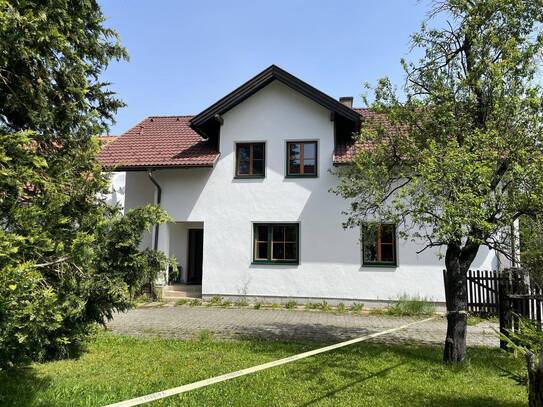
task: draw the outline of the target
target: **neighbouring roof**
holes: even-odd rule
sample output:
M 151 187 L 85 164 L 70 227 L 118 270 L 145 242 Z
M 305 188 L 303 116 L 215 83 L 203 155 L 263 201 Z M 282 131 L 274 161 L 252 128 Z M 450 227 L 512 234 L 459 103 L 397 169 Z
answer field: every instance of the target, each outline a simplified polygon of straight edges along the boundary
M 371 145 L 367 143 L 360 143 L 353 139 L 349 141 L 337 143 L 333 155 L 333 161 L 334 165 L 342 165 L 351 163 L 356 153 L 362 150 L 366 150 L 371 148 Z M 392 129 L 391 125 L 384 114 L 377 113 L 371 109 L 359 108 L 354 108 L 353 110 L 360 114 L 363 121 L 370 121 L 383 126 L 386 130 L 387 128 Z
M 116 140 L 117 138 L 117 136 L 111 135 L 100 135 L 102 136 L 98 136 L 99 141 L 104 144 L 104 145 Z
M 99 161 L 104 167 L 113 168 L 119 171 L 126 170 L 138 170 L 152 168 L 212 167 L 219 156 L 219 152 L 197 134 L 189 125 L 192 116 L 153 116 L 145 119 L 118 137 L 112 142 L 106 144 L 98 156 Z

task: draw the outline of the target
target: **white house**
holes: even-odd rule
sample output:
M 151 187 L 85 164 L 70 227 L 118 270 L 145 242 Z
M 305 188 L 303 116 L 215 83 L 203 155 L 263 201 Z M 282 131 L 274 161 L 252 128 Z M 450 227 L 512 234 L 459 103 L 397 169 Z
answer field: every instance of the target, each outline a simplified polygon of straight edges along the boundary
M 363 301 L 369 304 L 394 299 L 403 294 L 422 296 L 437 302 L 444 302 L 443 263 L 436 248 L 416 254 L 425 245 L 399 239 L 396 225 L 373 225 L 372 232 L 362 238 L 360 230 L 342 228 L 348 202 L 330 192 L 337 180 L 330 170 L 336 165 L 348 164 L 353 150 L 352 134 L 371 112 L 352 108 L 352 98 L 333 99 L 276 66 L 272 65 L 196 116 L 156 116 L 147 118 L 106 146 L 100 157 L 103 164 L 118 171 L 126 171 L 125 208 L 158 202 L 176 221 L 161 226 L 145 238 L 144 245 L 155 247 L 170 255 L 175 255 L 182 270 L 179 283 L 201 285 L 201 296 L 245 296 L 270 301 L 293 299 L 297 301 Z M 483 269 L 497 269 L 501 259 L 493 252 L 481 248 L 473 267 Z

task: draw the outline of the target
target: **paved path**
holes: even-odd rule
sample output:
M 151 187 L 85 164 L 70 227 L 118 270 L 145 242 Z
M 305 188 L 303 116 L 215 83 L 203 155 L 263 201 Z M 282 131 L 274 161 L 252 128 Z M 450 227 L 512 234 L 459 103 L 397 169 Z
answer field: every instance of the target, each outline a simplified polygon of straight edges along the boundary
M 220 338 L 259 338 L 277 340 L 311 340 L 323 342 L 336 342 L 399 326 L 418 318 L 401 318 L 384 316 L 340 314 L 295 310 L 250 309 L 191 307 L 155 307 L 135 309 L 115 316 L 108 326 L 115 333 L 146 336 L 161 336 L 179 338 L 190 338 L 205 330 Z M 446 322 L 442 317 L 378 339 L 381 342 L 415 342 L 431 344 L 442 344 L 446 333 Z M 476 326 L 468 326 L 468 346 L 499 346 L 499 341 L 493 330 L 498 325 L 485 322 Z

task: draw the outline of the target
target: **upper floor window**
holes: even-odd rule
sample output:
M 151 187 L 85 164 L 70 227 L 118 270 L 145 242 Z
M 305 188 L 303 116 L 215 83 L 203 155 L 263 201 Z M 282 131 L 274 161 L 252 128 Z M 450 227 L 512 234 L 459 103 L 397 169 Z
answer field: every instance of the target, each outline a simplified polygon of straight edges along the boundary
M 363 251 L 363 265 L 382 265 L 397 266 L 396 232 L 396 227 L 392 224 L 368 224 L 363 227 L 362 243 Z
M 265 173 L 265 143 L 236 143 L 236 177 L 264 177 Z
M 309 142 L 287 142 L 287 176 L 304 176 L 313 177 L 317 176 L 317 141 L 311 141 Z
M 253 263 L 263 263 L 267 264 L 274 263 L 298 264 L 299 240 L 299 224 L 295 223 L 279 224 L 281 223 L 254 223 L 253 246 Z

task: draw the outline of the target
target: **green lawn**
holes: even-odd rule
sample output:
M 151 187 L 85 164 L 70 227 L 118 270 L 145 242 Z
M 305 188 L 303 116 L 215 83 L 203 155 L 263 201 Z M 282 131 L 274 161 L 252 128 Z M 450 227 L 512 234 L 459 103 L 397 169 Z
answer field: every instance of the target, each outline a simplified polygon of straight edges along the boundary
M 446 367 L 440 363 L 441 351 L 438 347 L 404 346 L 362 343 L 300 361 L 156 402 L 151 406 L 301 406 L 318 405 L 341 406 L 524 406 L 527 402 L 526 390 L 508 378 L 503 369 L 522 373 L 522 362 L 496 349 L 469 349 L 470 364 L 460 370 Z M 216 341 L 203 338 L 193 340 L 143 339 L 101 334 L 80 359 L 38 364 L 26 369 L 0 374 L 0 406 L 98 406 L 177 386 L 312 349 L 321 345 L 313 343 L 292 343 L 257 341 Z

